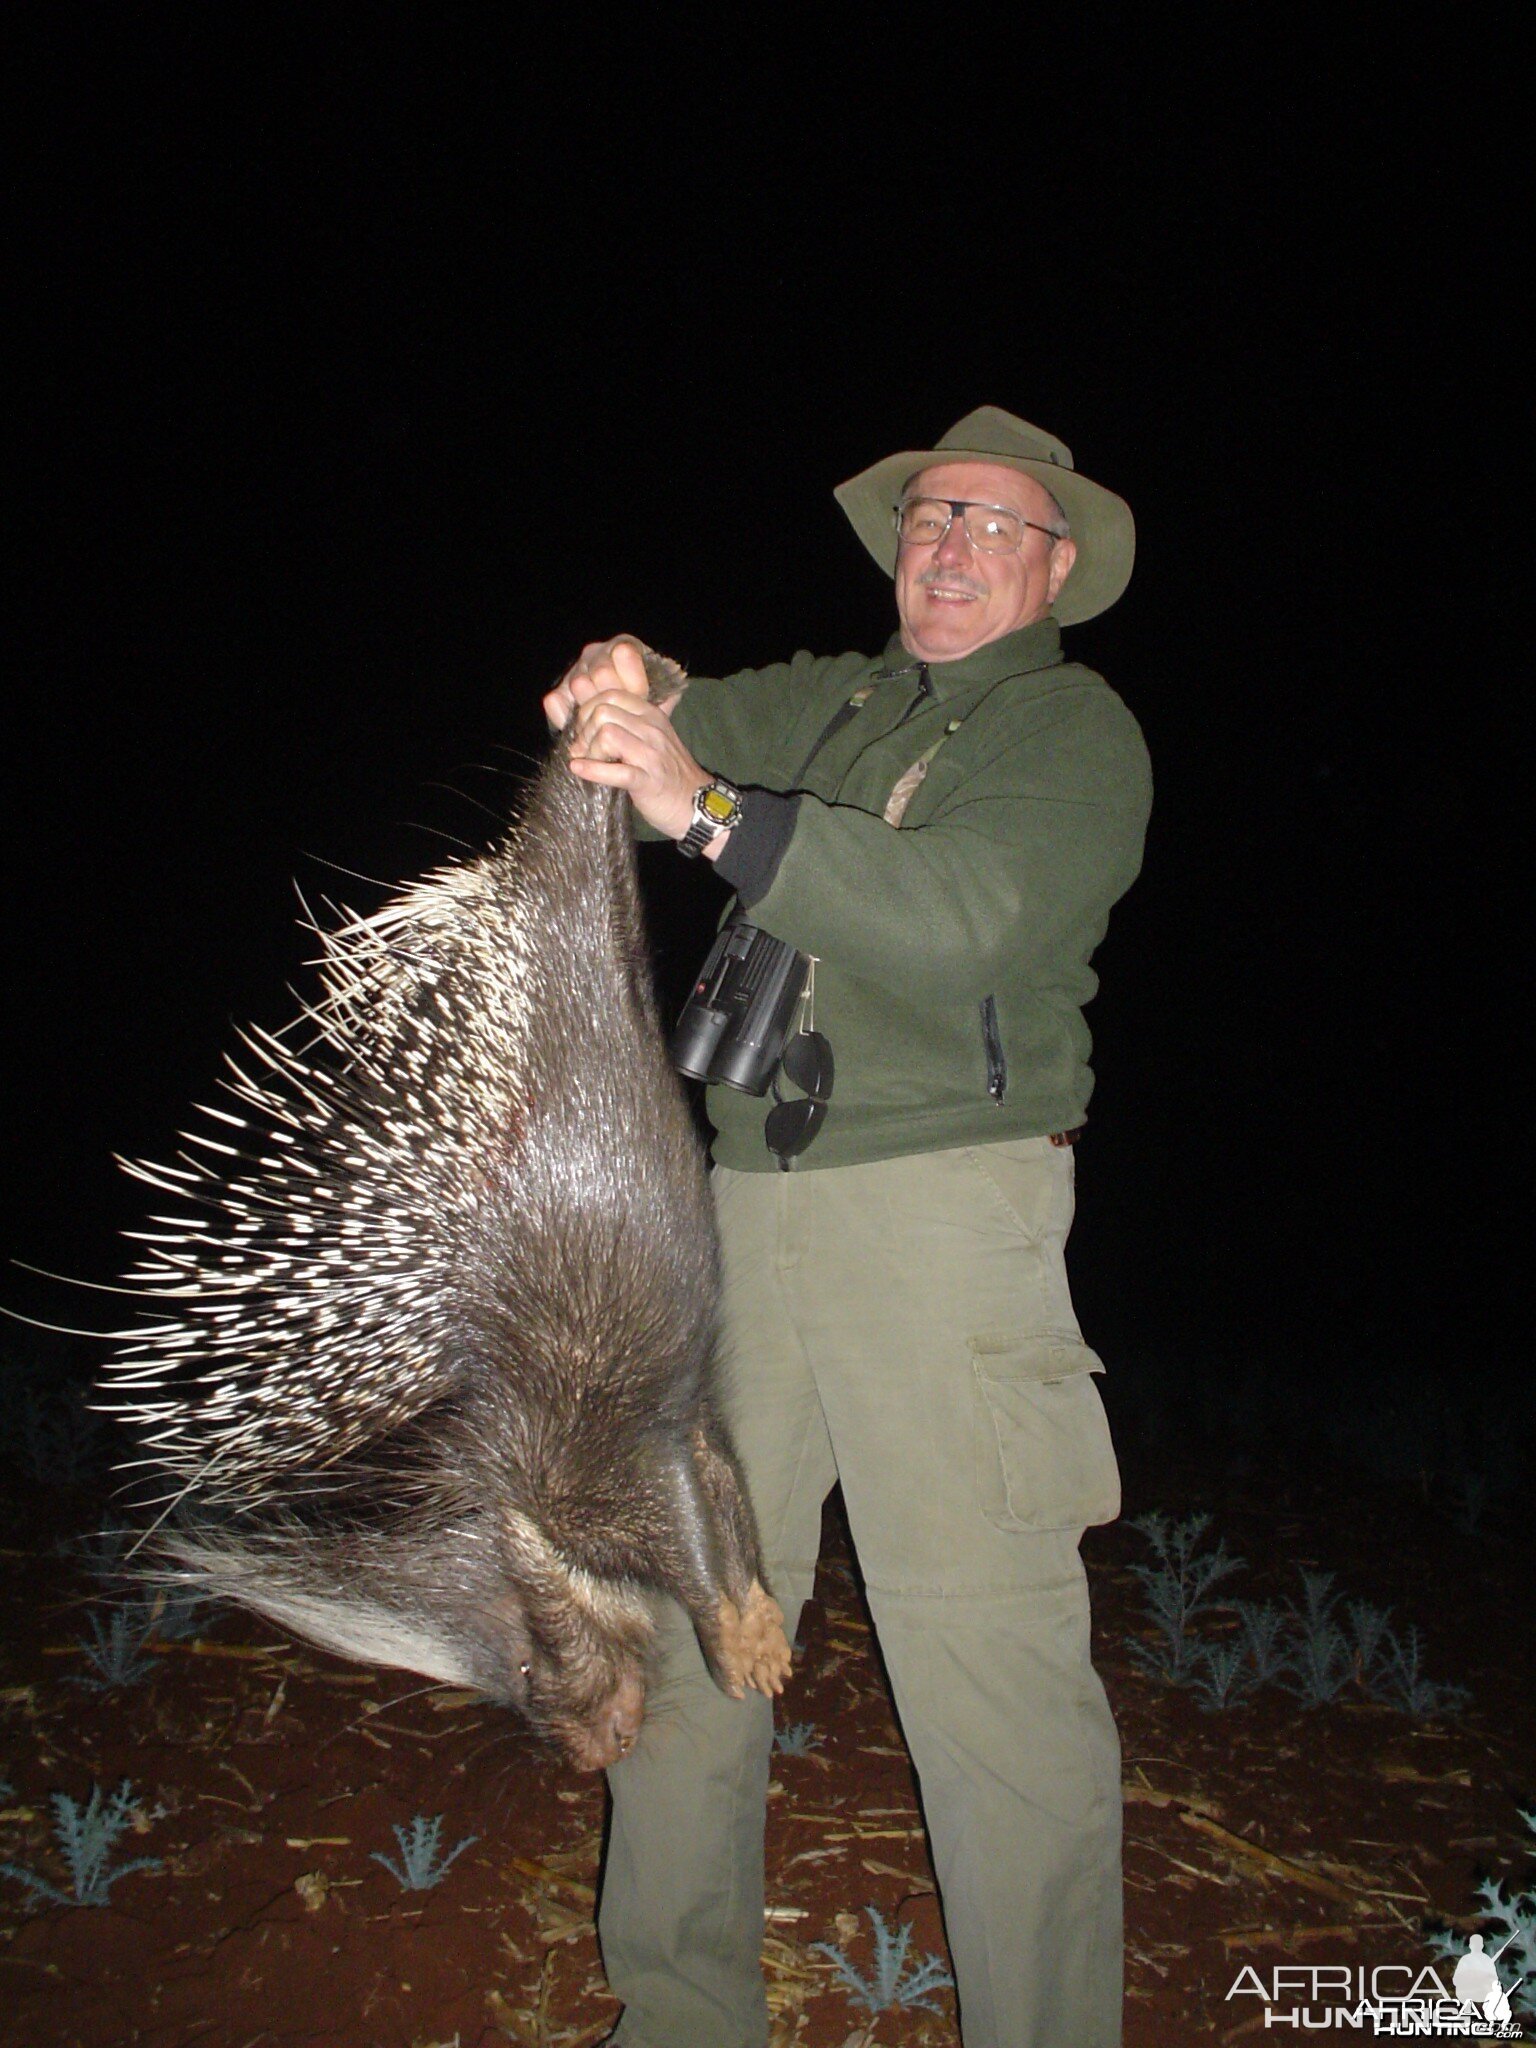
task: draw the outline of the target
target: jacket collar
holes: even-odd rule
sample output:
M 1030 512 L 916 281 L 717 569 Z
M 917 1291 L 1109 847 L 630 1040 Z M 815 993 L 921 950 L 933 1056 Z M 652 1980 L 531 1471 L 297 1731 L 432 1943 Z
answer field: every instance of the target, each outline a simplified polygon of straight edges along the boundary
M 985 644 L 957 661 L 927 664 L 930 688 L 939 700 L 957 697 L 1006 679 L 1060 664 L 1062 657 L 1060 624 L 1054 617 L 1049 616 Z M 904 647 L 898 631 L 888 642 L 876 681 L 916 674 L 920 659 Z

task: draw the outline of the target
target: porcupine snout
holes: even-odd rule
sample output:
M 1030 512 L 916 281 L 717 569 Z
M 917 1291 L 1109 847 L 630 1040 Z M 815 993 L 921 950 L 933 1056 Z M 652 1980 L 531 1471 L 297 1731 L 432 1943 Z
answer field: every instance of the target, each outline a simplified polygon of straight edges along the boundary
M 640 1591 L 564 1567 L 528 1518 L 504 1511 L 434 1528 L 418 1502 L 415 1511 L 336 1536 L 323 1518 L 271 1520 L 237 1517 L 223 1525 L 168 1531 L 154 1546 L 159 1563 L 203 1592 L 245 1605 L 325 1650 L 364 1662 L 401 1669 L 474 1691 L 523 1715 L 538 1735 L 583 1771 L 605 1768 L 632 1749 L 645 1717 L 647 1657 L 655 1624 Z
M 577 1656 L 553 1657 L 533 1643 L 521 1648 L 516 1668 L 494 1676 L 486 1667 L 483 1653 L 465 1658 L 464 1678 L 490 1697 L 517 1710 L 543 1740 L 559 1750 L 578 1770 L 600 1770 L 619 1760 L 634 1746 L 644 1722 L 647 1696 L 645 1654 L 650 1634 L 649 1617 L 638 1611 L 621 1623 L 611 1618 L 603 1630 L 591 1629 Z
M 504 1601 L 491 1615 L 490 1641 L 515 1644 L 516 1668 L 507 1688 L 482 1681 L 482 1689 L 516 1707 L 545 1741 L 557 1746 L 578 1769 L 597 1771 L 617 1761 L 633 1747 L 645 1718 L 647 1667 L 655 1626 L 651 1604 L 636 1585 L 592 1575 L 560 1558 L 545 1533 L 532 1519 L 515 1512 L 504 1516 L 510 1554 Z
M 589 1771 L 605 1769 L 623 1758 L 633 1748 L 644 1720 L 646 1690 L 643 1678 L 637 1671 L 624 1677 L 588 1725 L 568 1731 L 551 1731 L 570 1762 L 578 1769 Z
M 635 1594 L 619 1588 L 602 1587 L 603 1614 L 591 1617 L 574 1592 L 557 1621 L 558 1647 L 536 1640 L 521 1609 L 521 1589 L 507 1588 L 511 1619 L 443 1643 L 442 1675 L 452 1676 L 519 1712 L 542 1739 L 560 1751 L 578 1770 L 600 1770 L 624 1757 L 634 1745 L 644 1722 L 647 1696 L 647 1655 L 652 1633 L 651 1616 Z

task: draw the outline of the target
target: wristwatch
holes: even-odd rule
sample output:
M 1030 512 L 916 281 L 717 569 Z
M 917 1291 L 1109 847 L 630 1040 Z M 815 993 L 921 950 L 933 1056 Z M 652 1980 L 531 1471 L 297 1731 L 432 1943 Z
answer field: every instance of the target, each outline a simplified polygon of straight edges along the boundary
M 716 775 L 697 789 L 694 794 L 692 820 L 686 833 L 677 843 L 679 852 L 689 858 L 694 858 L 719 835 L 734 828 L 741 820 L 744 808 L 742 793 L 723 777 Z

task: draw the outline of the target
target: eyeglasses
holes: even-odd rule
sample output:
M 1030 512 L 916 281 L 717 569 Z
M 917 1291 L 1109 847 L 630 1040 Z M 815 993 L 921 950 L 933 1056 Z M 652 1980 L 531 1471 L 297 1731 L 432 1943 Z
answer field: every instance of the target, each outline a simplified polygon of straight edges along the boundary
M 810 1145 L 824 1121 L 833 1086 L 834 1066 L 831 1046 L 825 1035 L 815 1029 L 797 1033 L 788 1039 L 772 1084 L 775 1106 L 768 1114 L 764 1129 L 766 1143 L 783 1168 Z M 799 1097 L 784 1098 L 780 1088 L 781 1075 L 803 1092 Z
M 1027 519 L 1010 508 L 973 501 L 952 501 L 935 498 L 921 497 L 904 500 L 894 508 L 896 528 L 901 541 L 915 545 L 937 545 L 946 537 L 956 515 L 962 516 L 965 535 L 973 547 L 982 552 L 999 553 L 1016 551 L 1023 545 L 1026 530 L 1031 529 L 1047 534 L 1053 541 L 1066 538 L 1066 533 Z

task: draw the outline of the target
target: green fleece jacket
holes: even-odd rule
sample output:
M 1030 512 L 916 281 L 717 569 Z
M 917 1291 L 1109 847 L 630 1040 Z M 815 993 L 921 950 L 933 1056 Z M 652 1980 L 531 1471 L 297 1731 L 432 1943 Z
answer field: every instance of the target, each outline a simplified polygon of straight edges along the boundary
M 1070 1129 L 1084 1122 L 1092 1082 L 1084 1007 L 1098 987 L 1089 963 L 1113 905 L 1138 874 L 1152 789 L 1141 730 L 1120 699 L 1096 673 L 1063 660 L 1058 624 L 1049 617 L 948 664 L 920 664 L 894 637 L 881 657 L 796 655 L 789 663 L 690 684 L 673 717 L 693 756 L 746 791 L 747 816 L 720 866 L 752 922 L 815 957 L 815 1023 L 830 1039 L 837 1068 L 833 1098 L 823 1129 L 796 1165 L 800 1171 Z M 763 1136 L 765 1101 L 719 1086 L 707 1096 L 718 1162 L 739 1170 L 776 1170 Z M 895 783 L 938 742 L 898 828 L 883 819 Z M 805 759 L 841 703 L 869 683 L 870 695 L 801 773 Z

